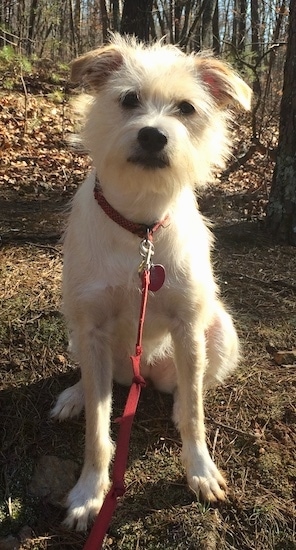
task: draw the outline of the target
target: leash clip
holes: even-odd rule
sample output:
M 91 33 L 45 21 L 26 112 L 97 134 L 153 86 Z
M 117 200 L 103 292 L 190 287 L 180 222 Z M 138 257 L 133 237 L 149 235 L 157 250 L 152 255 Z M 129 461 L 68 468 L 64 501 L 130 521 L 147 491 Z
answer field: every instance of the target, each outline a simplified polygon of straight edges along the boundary
M 154 246 L 152 242 L 147 237 L 140 242 L 139 251 L 140 254 L 143 258 L 138 268 L 138 272 L 140 276 L 142 274 L 144 270 L 146 270 L 150 271 L 151 267 L 152 267 L 152 263 L 151 259 L 154 254 Z

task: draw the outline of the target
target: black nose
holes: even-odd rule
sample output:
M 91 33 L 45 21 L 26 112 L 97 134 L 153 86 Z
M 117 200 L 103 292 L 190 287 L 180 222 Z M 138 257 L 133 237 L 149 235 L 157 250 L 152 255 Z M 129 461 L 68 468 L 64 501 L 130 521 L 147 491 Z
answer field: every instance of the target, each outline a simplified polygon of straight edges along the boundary
M 141 146 L 145 151 L 151 152 L 158 152 L 162 150 L 167 143 L 167 137 L 163 132 L 156 128 L 147 126 L 141 129 L 138 133 L 138 140 Z

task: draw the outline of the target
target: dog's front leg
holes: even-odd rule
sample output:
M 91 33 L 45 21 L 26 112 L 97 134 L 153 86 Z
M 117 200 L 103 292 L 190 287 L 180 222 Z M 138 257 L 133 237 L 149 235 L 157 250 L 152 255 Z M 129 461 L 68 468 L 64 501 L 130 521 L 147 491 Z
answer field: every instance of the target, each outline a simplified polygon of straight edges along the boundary
M 65 522 L 66 526 L 71 528 L 75 526 L 77 530 L 85 530 L 89 521 L 97 514 L 102 505 L 104 495 L 109 483 L 109 464 L 111 459 L 113 446 L 109 436 L 111 408 L 112 374 L 111 353 L 108 335 L 104 334 L 101 330 L 94 327 L 86 326 L 82 331 L 80 326 L 76 339 L 78 358 L 80 363 L 85 403 L 86 433 L 85 442 L 85 459 L 81 475 L 77 483 L 68 495 L 67 504 L 69 508 Z
M 179 325 L 172 335 L 174 342 L 178 382 L 178 388 L 176 397 L 175 412 L 176 422 L 182 438 L 182 456 L 187 474 L 188 483 L 192 490 L 198 494 L 201 493 L 204 499 L 211 501 L 225 498 L 224 490 L 226 486 L 225 481 L 211 458 L 206 443 L 203 401 L 203 380 L 206 363 L 206 343 L 204 331 L 194 329 L 194 323 Z

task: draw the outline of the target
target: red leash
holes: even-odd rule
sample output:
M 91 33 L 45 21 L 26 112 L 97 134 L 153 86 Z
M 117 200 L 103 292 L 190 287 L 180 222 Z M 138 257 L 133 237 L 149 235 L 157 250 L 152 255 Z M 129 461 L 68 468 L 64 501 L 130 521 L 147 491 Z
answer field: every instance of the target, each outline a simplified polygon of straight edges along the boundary
M 135 355 L 131 356 L 133 371 L 133 380 L 122 417 L 118 419 L 120 425 L 113 467 L 113 482 L 111 488 L 107 494 L 103 504 L 84 547 L 84 550 L 100 550 L 113 514 L 117 506 L 117 499 L 125 494 L 124 476 L 127 463 L 131 430 L 133 421 L 136 411 L 142 387 L 146 384 L 144 379 L 140 373 L 140 361 L 142 353 L 142 343 L 143 327 L 145 318 L 150 280 L 150 268 L 147 266 L 142 274 L 142 296 L 137 341 L 135 349 Z
M 127 464 L 131 431 L 133 421 L 136 411 L 142 387 L 146 385 L 145 381 L 140 372 L 140 362 L 142 354 L 142 337 L 149 290 L 154 292 L 161 288 L 165 279 L 165 269 L 161 264 L 153 265 L 151 259 L 154 253 L 153 238 L 153 233 L 168 221 L 168 217 L 161 221 L 149 226 L 128 221 L 112 207 L 105 199 L 99 186 L 97 179 L 94 191 L 95 199 L 106 214 L 121 227 L 143 238 L 140 244 L 140 254 L 143 259 L 139 267 L 139 273 L 142 280 L 142 287 L 141 304 L 135 353 L 131 358 L 133 371 L 133 379 L 123 414 L 117 421 L 120 425 L 114 460 L 112 478 L 112 486 L 107 494 L 83 550 L 100 550 L 106 533 L 110 524 L 112 516 L 117 506 L 117 499 L 125 494 L 124 476 Z

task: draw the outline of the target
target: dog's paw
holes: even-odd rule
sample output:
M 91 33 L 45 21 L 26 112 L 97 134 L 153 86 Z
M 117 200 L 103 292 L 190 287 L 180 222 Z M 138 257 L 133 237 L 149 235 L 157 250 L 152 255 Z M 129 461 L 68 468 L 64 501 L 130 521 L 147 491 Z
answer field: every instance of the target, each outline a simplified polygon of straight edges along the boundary
M 75 501 L 70 507 L 67 516 L 63 522 L 63 526 L 67 529 L 76 529 L 76 531 L 86 531 L 89 525 L 99 512 L 103 503 L 103 497 L 99 499 L 90 499 L 83 505 L 78 502 L 75 505 Z
M 189 486 L 197 495 L 201 495 L 203 499 L 210 502 L 214 502 L 218 500 L 225 500 L 226 482 L 213 461 L 210 456 L 206 445 L 201 448 L 195 445 L 191 445 L 184 449 L 183 450 L 183 459 L 187 473 L 187 478 Z
M 204 500 L 211 502 L 215 502 L 219 500 L 225 500 L 226 483 L 223 477 L 213 463 L 214 468 L 207 469 L 202 475 L 192 475 L 188 474 L 188 483 L 190 487 L 196 494 L 201 495 Z
M 76 531 L 83 531 L 87 530 L 89 524 L 96 516 L 100 510 L 104 500 L 105 493 L 109 485 L 109 481 L 108 477 L 102 482 L 102 476 L 100 476 L 93 471 L 86 476 L 81 476 L 77 483 L 68 495 L 66 504 L 68 507 L 68 512 L 63 524 L 67 529 L 76 529 Z
M 79 415 L 82 410 L 84 406 L 84 395 L 81 380 L 79 382 L 63 391 L 59 396 L 57 400 L 56 404 L 53 408 L 50 413 L 51 418 L 57 419 L 61 421 L 75 416 Z

